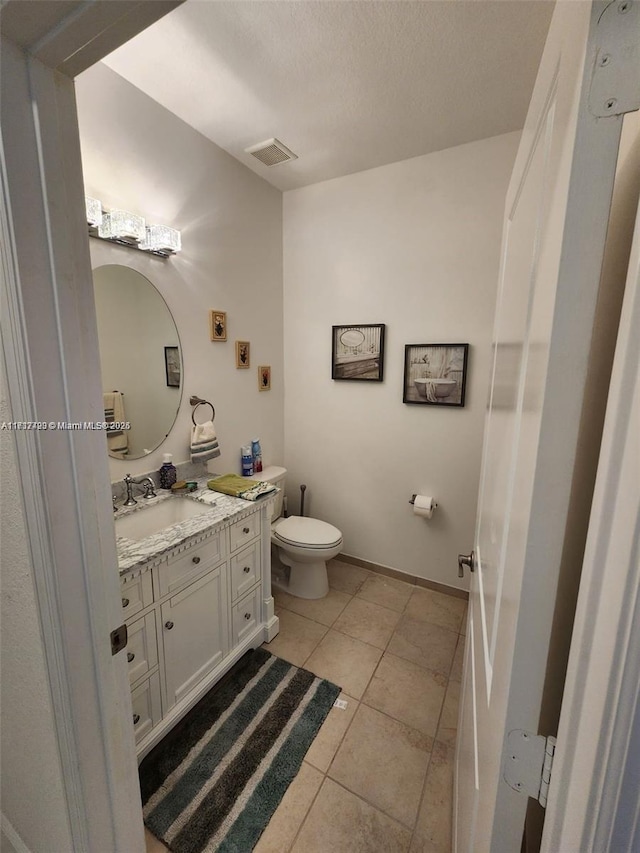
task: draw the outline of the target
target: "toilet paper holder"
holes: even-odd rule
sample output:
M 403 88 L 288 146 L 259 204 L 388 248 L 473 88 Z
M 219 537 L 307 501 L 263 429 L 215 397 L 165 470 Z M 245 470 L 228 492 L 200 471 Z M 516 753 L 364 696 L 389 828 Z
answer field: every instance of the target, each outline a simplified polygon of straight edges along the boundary
M 409 504 L 414 505 L 418 493 L 414 493 L 409 501 Z M 438 504 L 434 500 L 433 505 L 433 509 L 437 508 Z

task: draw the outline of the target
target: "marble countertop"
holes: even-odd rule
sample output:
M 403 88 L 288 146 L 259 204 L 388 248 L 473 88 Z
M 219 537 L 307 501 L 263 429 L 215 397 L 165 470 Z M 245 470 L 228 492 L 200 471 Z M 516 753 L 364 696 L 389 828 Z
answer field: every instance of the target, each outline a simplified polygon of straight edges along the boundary
M 147 499 L 136 496 L 137 505 L 133 507 L 118 506 L 118 511 L 114 515 L 114 521 L 137 512 L 144 512 L 146 508 L 168 500 L 175 501 L 194 501 L 202 504 L 202 514 L 174 524 L 160 531 L 139 540 L 134 540 L 118 535 L 118 528 L 116 523 L 116 540 L 119 571 L 121 576 L 184 545 L 187 541 L 228 525 L 250 514 L 266 504 L 270 504 L 277 494 L 277 490 L 255 502 L 229 496 L 210 490 L 206 485 L 206 481 L 198 481 L 198 490 L 188 493 L 159 492 L 157 498 Z

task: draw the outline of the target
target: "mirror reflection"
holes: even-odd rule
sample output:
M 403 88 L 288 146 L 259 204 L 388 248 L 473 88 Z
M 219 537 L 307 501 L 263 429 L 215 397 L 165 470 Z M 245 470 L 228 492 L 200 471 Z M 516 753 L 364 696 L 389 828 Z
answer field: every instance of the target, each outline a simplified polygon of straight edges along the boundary
M 116 264 L 97 267 L 93 274 L 105 412 L 105 420 L 131 424 L 129 429 L 109 431 L 107 439 L 110 457 L 122 459 L 137 459 L 149 454 L 163 442 L 173 426 L 179 409 L 182 392 L 180 343 L 175 322 L 164 299 L 152 283 L 136 270 Z

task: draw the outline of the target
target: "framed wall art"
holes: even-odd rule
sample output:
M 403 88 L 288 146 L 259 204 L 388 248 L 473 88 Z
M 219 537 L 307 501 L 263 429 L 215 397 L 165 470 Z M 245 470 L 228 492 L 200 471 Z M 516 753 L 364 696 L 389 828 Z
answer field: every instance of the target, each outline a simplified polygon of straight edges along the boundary
M 467 367 L 469 344 L 413 344 L 405 345 L 403 396 L 403 403 L 460 407 L 464 406 Z
M 341 325 L 332 327 L 332 349 L 331 372 L 332 379 L 339 380 L 374 381 L 381 382 L 383 378 L 385 324 L 361 324 L 359 325 Z
M 210 335 L 211 341 L 227 341 L 227 325 L 226 312 L 211 310 L 209 314 Z
M 271 367 L 263 365 L 258 367 L 258 382 L 260 391 L 267 391 L 271 389 Z
M 179 346 L 165 346 L 164 351 L 166 378 L 166 385 L 169 387 L 180 387 L 181 372 Z
M 235 341 L 236 355 L 236 368 L 250 368 L 250 343 L 247 341 Z

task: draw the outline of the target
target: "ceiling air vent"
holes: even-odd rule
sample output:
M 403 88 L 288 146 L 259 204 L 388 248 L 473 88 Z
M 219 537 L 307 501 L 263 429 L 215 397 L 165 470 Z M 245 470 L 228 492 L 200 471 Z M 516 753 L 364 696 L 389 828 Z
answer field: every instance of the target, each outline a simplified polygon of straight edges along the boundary
M 256 158 L 266 166 L 273 166 L 296 159 L 298 157 L 278 140 L 274 138 L 260 143 L 251 147 L 245 149 L 246 153 L 250 154 Z

